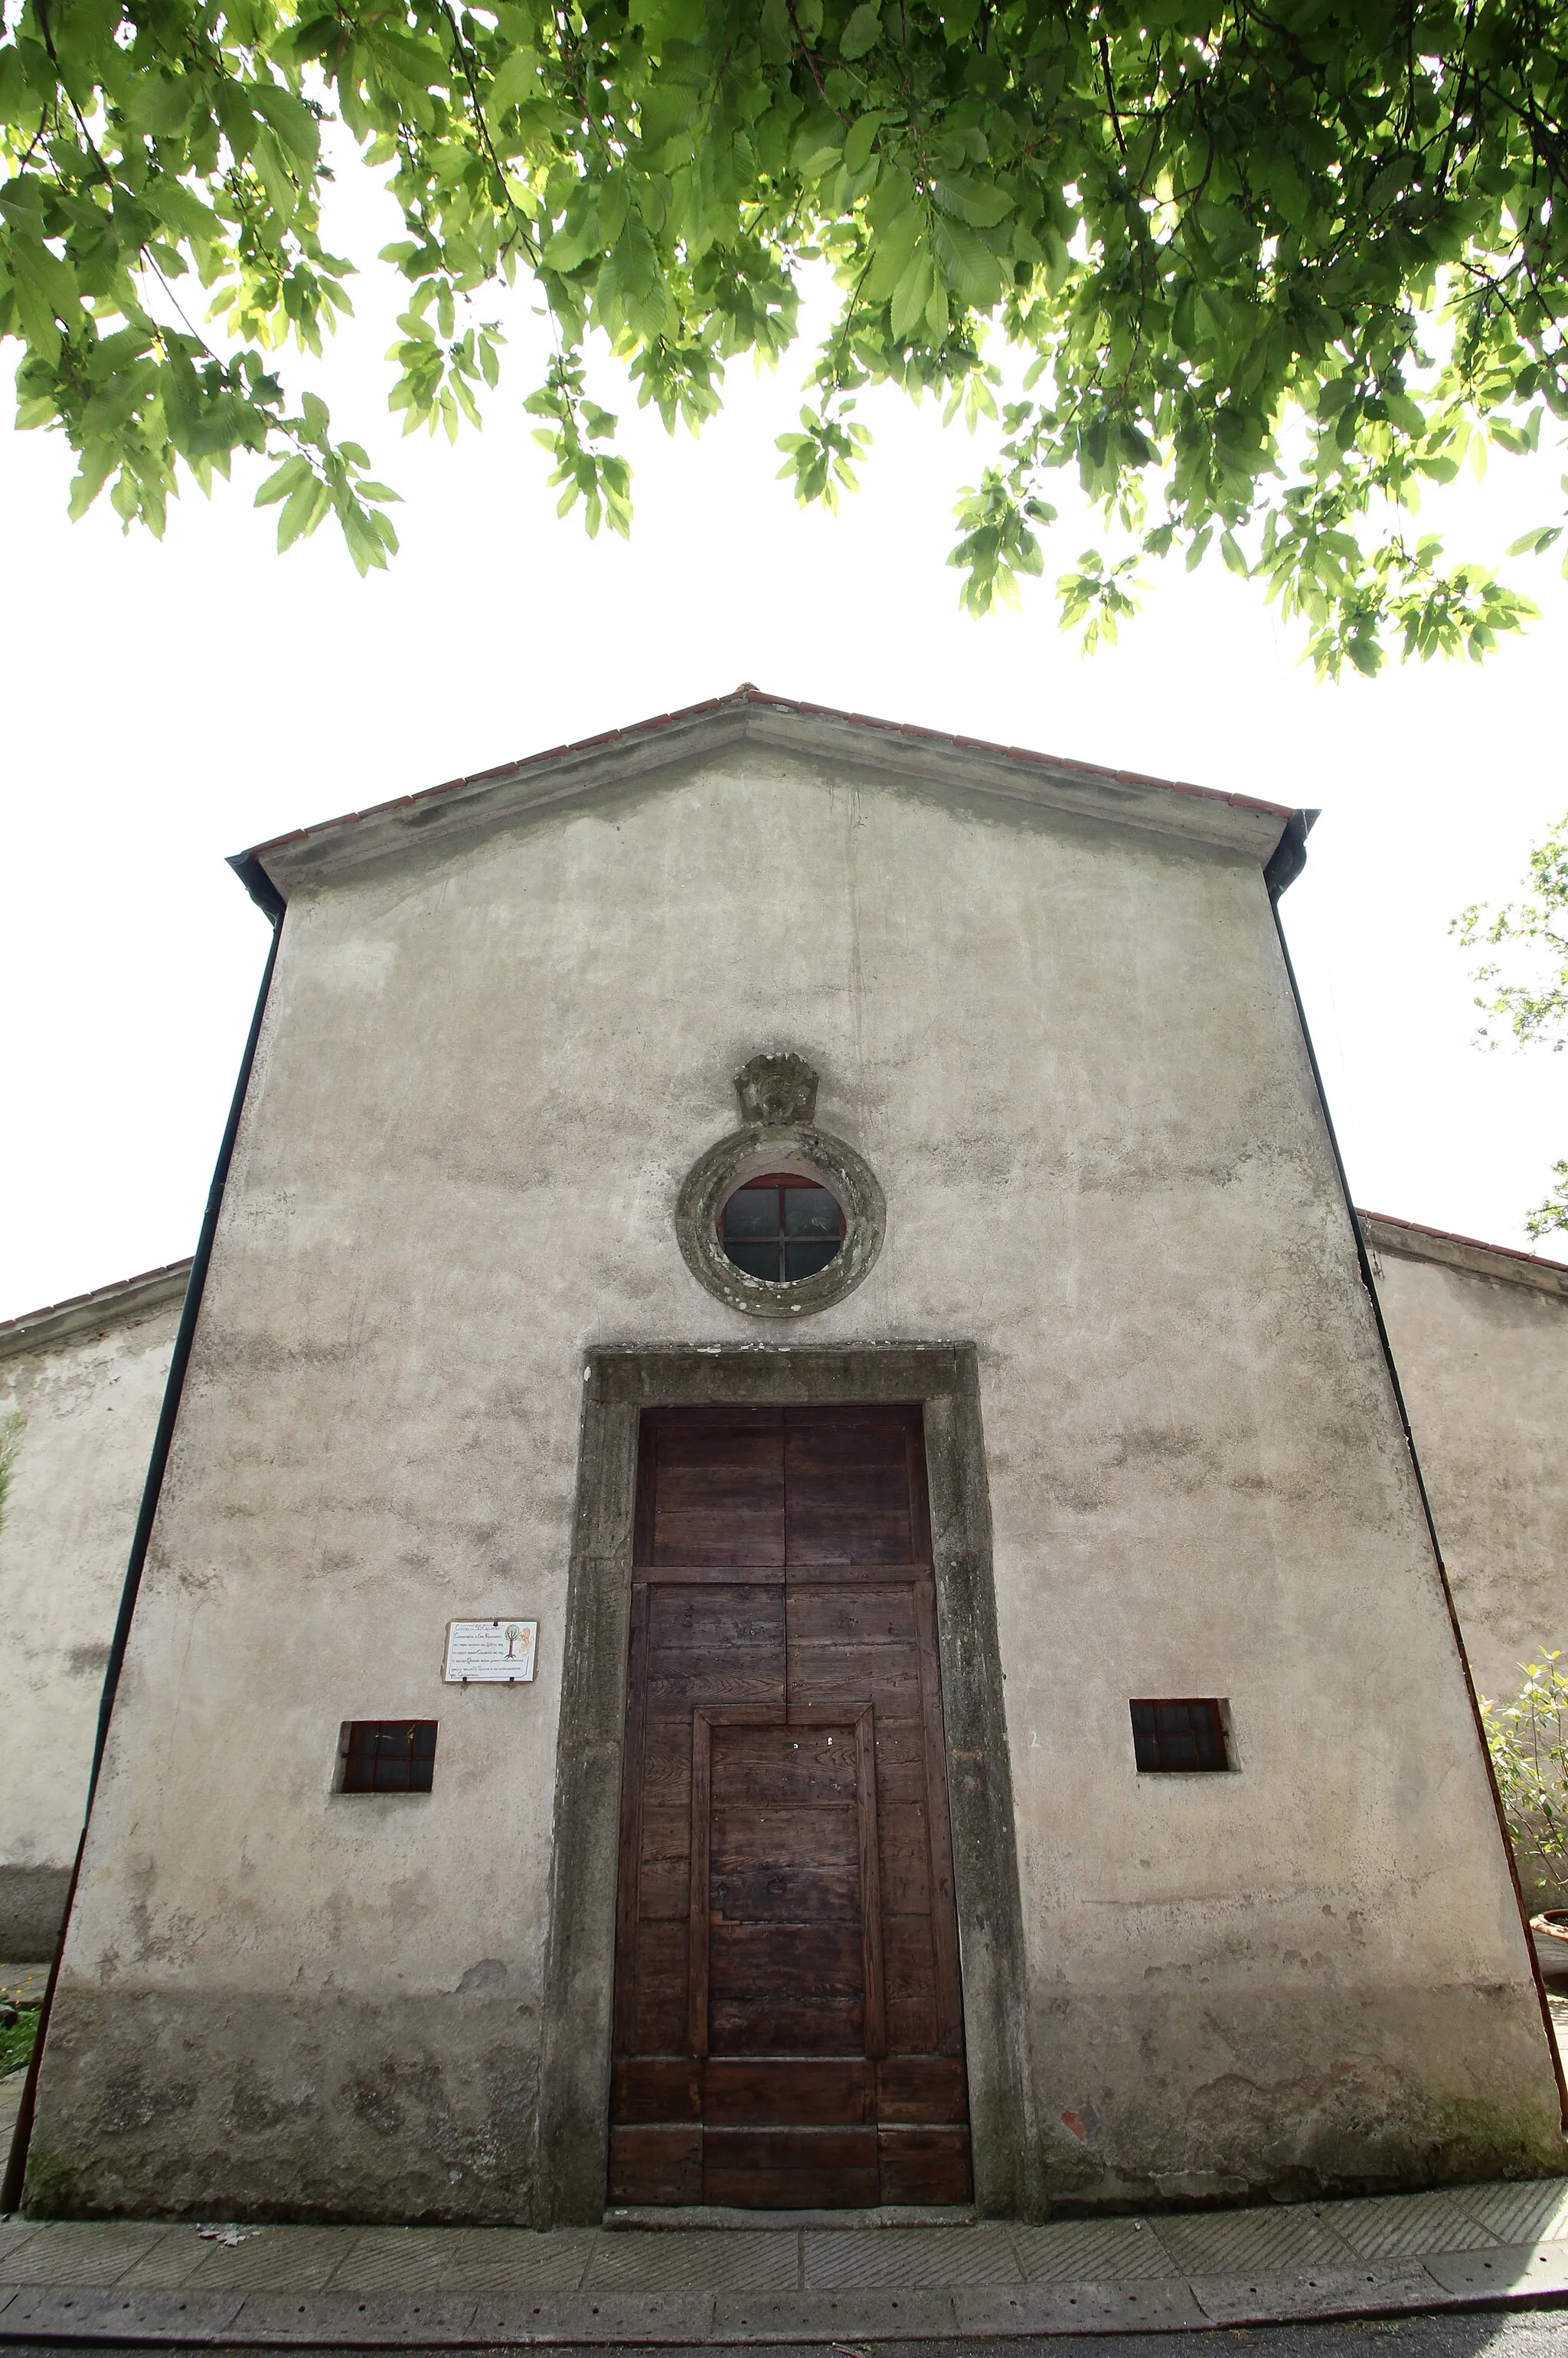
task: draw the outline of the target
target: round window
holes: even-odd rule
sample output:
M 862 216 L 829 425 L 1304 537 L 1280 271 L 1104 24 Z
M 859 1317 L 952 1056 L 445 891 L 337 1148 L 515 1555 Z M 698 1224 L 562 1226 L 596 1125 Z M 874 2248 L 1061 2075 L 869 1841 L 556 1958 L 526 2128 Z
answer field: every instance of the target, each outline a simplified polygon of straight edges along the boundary
M 748 1275 L 775 1283 L 792 1284 L 817 1274 L 838 1256 L 847 1231 L 844 1211 L 834 1195 L 816 1178 L 793 1174 L 773 1173 L 752 1178 L 728 1195 L 719 1218 L 719 1238 L 726 1258 Z

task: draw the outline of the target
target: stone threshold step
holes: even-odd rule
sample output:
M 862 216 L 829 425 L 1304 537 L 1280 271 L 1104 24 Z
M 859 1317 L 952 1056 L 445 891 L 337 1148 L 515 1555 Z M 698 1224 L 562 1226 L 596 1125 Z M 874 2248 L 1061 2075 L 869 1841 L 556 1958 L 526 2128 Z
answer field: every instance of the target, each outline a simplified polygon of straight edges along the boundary
M 654 2231 L 707 2229 L 753 2231 L 833 2230 L 972 2225 L 978 2223 L 979 2213 L 972 2204 L 958 2206 L 884 2205 L 855 2210 L 801 2209 L 766 2210 L 713 2205 L 664 2206 L 610 2206 L 603 2212 L 601 2223 L 606 2230 Z

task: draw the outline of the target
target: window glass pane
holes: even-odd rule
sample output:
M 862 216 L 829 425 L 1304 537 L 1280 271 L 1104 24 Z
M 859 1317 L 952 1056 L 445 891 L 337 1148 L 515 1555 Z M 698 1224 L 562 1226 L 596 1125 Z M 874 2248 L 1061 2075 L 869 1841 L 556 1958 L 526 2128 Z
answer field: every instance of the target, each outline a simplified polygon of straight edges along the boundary
M 1195 1706 L 1194 1714 L 1195 1725 L 1196 1753 L 1199 1766 L 1223 1768 L 1226 1764 L 1223 1729 L 1217 1710 Z
M 779 1195 L 775 1186 L 762 1188 L 744 1187 L 734 1192 L 728 1199 L 724 1208 L 723 1228 L 725 1238 L 777 1236 L 779 1229 Z
M 783 1191 L 784 1224 L 785 1235 L 795 1237 L 839 1237 L 842 1230 L 842 1218 L 838 1202 L 827 1189 L 819 1186 L 792 1187 Z
M 1130 1706 L 1138 1769 L 1172 1771 L 1224 1770 L 1229 1767 L 1222 1708 L 1216 1699 L 1134 1700 Z
M 795 1282 L 814 1274 L 833 1260 L 840 1249 L 840 1240 L 837 1236 L 822 1241 L 792 1242 L 785 1246 L 786 1275 L 788 1281 Z
M 727 1238 L 725 1243 L 726 1255 L 738 1268 L 753 1276 L 777 1282 L 780 1278 L 780 1249 L 777 1242 L 735 1241 Z
M 433 1790 L 433 1767 L 438 1730 L 437 1722 L 400 1722 L 387 1723 L 351 1723 L 342 1788 L 346 1791 L 428 1791 Z

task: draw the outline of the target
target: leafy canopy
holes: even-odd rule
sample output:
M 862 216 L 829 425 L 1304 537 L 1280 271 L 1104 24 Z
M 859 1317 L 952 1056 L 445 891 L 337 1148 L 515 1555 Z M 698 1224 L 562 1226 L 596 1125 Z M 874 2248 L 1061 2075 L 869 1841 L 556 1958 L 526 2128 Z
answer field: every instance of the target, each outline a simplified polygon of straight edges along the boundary
M 1306 621 L 1319 669 L 1375 668 L 1384 649 L 1483 653 L 1535 610 L 1477 565 L 1454 562 L 1412 521 L 1420 492 L 1494 444 L 1520 452 L 1568 408 L 1563 333 L 1565 8 L 1525 0 L 2 0 L 0 55 L 0 333 L 20 340 L 19 424 L 60 428 L 79 456 L 72 514 L 108 487 L 119 515 L 159 528 L 183 468 L 206 489 L 240 449 L 277 460 L 258 497 L 280 504 L 280 546 L 335 514 L 362 572 L 397 545 L 365 451 L 333 436 L 323 399 L 285 391 L 284 347 L 319 356 L 352 271 L 320 241 L 323 125 L 334 117 L 401 203 L 406 233 L 387 252 L 408 283 L 391 401 L 406 423 L 454 433 L 500 376 L 502 330 L 483 315 L 497 284 L 532 280 L 555 335 L 546 381 L 527 395 L 566 509 L 624 532 L 632 504 L 613 416 L 588 396 L 583 356 L 592 328 L 670 427 L 711 416 L 734 355 L 776 360 L 795 336 L 802 270 L 826 264 L 842 294 L 783 469 L 803 500 L 834 503 L 869 444 L 855 398 L 868 384 L 931 392 L 991 435 L 992 455 L 959 508 L 963 603 L 979 613 L 1042 569 L 1054 471 L 1073 469 L 1115 536 L 1060 579 L 1063 617 L 1094 639 L 1130 611 L 1145 557 L 1216 555 Z
M 1452 928 L 1465 946 L 1507 950 L 1519 979 L 1507 981 L 1503 961 L 1491 958 L 1475 969 L 1475 979 L 1487 990 L 1476 1002 L 1488 1019 L 1480 1034 L 1487 1044 L 1496 1044 L 1497 1026 L 1503 1026 L 1522 1045 L 1543 1044 L 1559 1054 L 1568 1045 L 1568 817 L 1566 814 L 1530 854 L 1530 876 L 1526 897 L 1494 913 L 1484 903 L 1472 904 L 1455 920 Z M 1526 1217 L 1526 1229 L 1534 1238 L 1568 1228 L 1568 1159 L 1553 1164 L 1553 1191 Z

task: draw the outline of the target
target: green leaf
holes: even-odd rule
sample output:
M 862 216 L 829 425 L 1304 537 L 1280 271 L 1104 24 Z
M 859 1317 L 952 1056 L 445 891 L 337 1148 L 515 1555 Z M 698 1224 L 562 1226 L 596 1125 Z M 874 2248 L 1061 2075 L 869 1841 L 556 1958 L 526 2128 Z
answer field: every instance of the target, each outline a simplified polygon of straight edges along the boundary
M 658 50 L 673 43 L 695 43 L 701 36 L 706 16 L 706 0 L 631 0 L 630 15 L 633 22 L 643 27 L 651 47 Z
M 254 504 L 259 507 L 276 503 L 284 500 L 310 477 L 309 464 L 302 456 L 295 454 L 287 458 L 262 485 L 255 493 Z
M 514 106 L 535 93 L 539 84 L 539 59 L 530 49 L 516 49 L 505 58 L 492 79 L 487 99 L 487 111 L 497 120 Z
M 860 175 L 869 161 L 883 118 L 878 112 L 870 112 L 857 117 L 846 135 L 843 153 L 844 168 L 852 175 Z
M 943 211 L 961 222 L 979 227 L 992 227 L 1001 222 L 1014 209 L 1014 200 L 1006 189 L 994 183 L 989 184 L 968 178 L 949 177 L 935 181 L 932 190 L 936 202 Z
M 839 40 L 840 54 L 849 59 L 855 60 L 864 56 L 876 45 L 881 35 L 881 9 L 871 0 L 860 0 L 848 19 Z
M 942 262 L 945 279 L 964 302 L 984 311 L 1000 300 L 1005 277 L 1000 259 L 971 230 L 954 221 L 938 221 L 934 231 L 934 243 Z
M 868 301 L 887 300 L 904 281 L 913 255 L 926 226 L 925 209 L 916 201 L 897 216 L 874 243 L 862 290 Z M 896 337 L 905 332 L 894 320 L 893 332 Z
M 21 59 L 16 47 L 0 47 L 0 124 L 21 124 L 38 114 L 37 103 L 30 90 Z
M 776 64 L 786 63 L 795 53 L 795 37 L 785 0 L 764 0 L 759 21 L 759 29 L 762 53 L 767 61 Z
M 280 554 L 296 541 L 313 533 L 330 507 L 330 496 L 326 485 L 313 476 L 302 481 L 291 492 L 282 509 L 277 525 L 276 546 Z
M 124 103 L 124 111 L 133 128 L 147 136 L 167 137 L 179 134 L 186 127 L 196 90 L 190 79 L 157 71 L 146 73 L 132 85 Z
M 319 151 L 319 126 L 311 110 L 295 93 L 279 84 L 262 81 L 252 88 L 250 94 L 256 111 L 265 118 L 294 162 L 306 171 L 314 169 Z
M 934 261 L 929 249 L 923 246 L 912 255 L 902 275 L 892 294 L 891 324 L 894 337 L 903 340 L 912 336 L 925 316 L 935 282 Z

